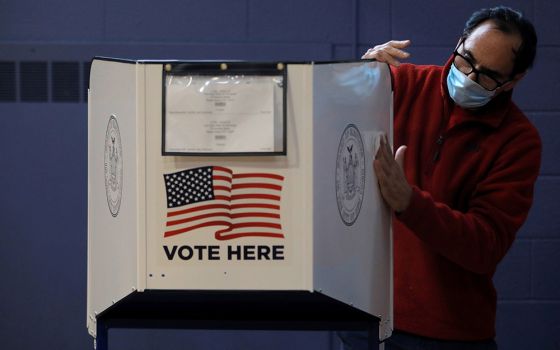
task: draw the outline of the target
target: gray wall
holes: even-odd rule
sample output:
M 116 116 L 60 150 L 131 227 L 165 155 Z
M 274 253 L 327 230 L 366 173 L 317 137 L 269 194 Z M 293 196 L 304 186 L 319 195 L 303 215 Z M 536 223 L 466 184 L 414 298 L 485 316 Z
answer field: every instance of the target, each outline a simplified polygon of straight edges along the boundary
M 95 55 L 141 58 L 281 60 L 324 60 L 357 58 L 371 45 L 392 39 L 412 38 L 412 63 L 442 64 L 449 57 L 464 23 L 474 9 L 499 4 L 494 1 L 433 0 L 429 1 L 381 0 L 281 0 L 138 1 L 0 0 L 0 183 L 3 189 L 0 199 L 0 348 L 5 349 L 92 349 L 92 343 L 85 329 L 87 136 L 85 93 L 90 58 Z M 560 153 L 560 25 L 558 20 L 560 2 L 540 0 L 510 0 L 505 4 L 522 10 L 533 20 L 539 35 L 539 52 L 535 68 L 516 90 L 515 99 L 539 129 L 544 143 L 543 164 L 537 185 L 534 208 L 495 277 L 500 297 L 498 311 L 498 342 L 503 349 L 551 349 L 560 347 L 560 251 L 560 163 L 556 154 Z M 111 333 L 112 349 L 338 349 L 338 341 L 329 332 L 247 332 L 118 330 Z

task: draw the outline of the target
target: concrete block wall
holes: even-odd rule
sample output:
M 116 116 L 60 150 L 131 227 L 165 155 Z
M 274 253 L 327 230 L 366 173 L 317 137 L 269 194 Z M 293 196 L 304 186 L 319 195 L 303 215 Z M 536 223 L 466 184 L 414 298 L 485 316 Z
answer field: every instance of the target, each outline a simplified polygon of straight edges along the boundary
M 41 2 L 29 0 L 0 0 L 0 182 L 3 186 L 0 202 L 0 316 L 1 347 L 8 349 L 33 349 L 40 347 L 63 349 L 92 349 L 92 343 L 85 329 L 87 136 L 85 94 L 88 76 L 88 63 L 94 55 L 141 58 L 284 60 L 331 60 L 359 58 L 368 47 L 392 39 L 412 39 L 412 62 L 422 64 L 442 64 L 447 60 L 469 15 L 476 9 L 500 4 L 494 1 L 429 0 L 286 0 L 281 2 L 268 0 L 152 0 L 84 1 L 56 0 Z M 502 349 L 560 349 L 560 213 L 560 165 L 558 161 L 560 120 L 560 45 L 559 2 L 544 0 L 506 0 L 503 4 L 522 10 L 535 23 L 539 36 L 539 51 L 535 67 L 515 91 L 515 99 L 540 131 L 544 146 L 542 170 L 536 188 L 534 207 L 510 252 L 499 267 L 495 279 L 499 295 L 497 327 L 499 344 Z M 112 333 L 114 349 L 282 349 L 337 349 L 339 345 L 334 335 L 326 332 L 119 331 Z

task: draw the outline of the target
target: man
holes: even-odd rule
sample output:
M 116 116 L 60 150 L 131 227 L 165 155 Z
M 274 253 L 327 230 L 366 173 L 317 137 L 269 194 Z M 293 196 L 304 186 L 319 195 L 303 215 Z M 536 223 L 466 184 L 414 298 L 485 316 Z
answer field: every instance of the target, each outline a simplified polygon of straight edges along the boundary
M 370 49 L 363 57 L 389 63 L 393 74 L 394 92 L 394 138 L 397 149 L 395 159 L 386 140 L 382 142 L 373 164 L 383 198 L 394 211 L 394 312 L 395 332 L 385 349 L 494 349 L 496 298 L 492 277 L 498 264 L 511 246 L 517 231 L 525 220 L 532 203 L 533 187 L 539 172 L 541 145 L 538 133 L 511 99 L 512 89 L 523 78 L 535 57 L 537 39 L 533 26 L 519 13 L 503 6 L 476 12 L 468 21 L 453 53 L 444 67 L 400 64 L 398 60 L 409 57 L 403 50 L 410 41 L 393 41 Z

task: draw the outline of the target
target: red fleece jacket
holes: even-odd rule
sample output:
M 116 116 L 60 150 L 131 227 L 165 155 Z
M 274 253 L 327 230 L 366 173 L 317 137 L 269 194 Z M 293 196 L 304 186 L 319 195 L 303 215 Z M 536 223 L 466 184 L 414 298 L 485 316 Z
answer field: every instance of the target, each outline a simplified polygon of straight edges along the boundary
M 444 67 L 403 64 L 397 68 L 392 67 L 394 88 L 395 146 L 408 145 L 404 166 L 405 174 L 414 191 L 409 208 L 394 219 L 394 308 L 395 328 L 419 335 L 442 339 L 465 340 L 479 340 L 495 337 L 496 294 L 492 280 L 497 265 L 509 249 L 532 204 L 533 187 L 540 168 L 541 142 L 537 131 L 511 99 L 511 92 L 501 94 L 480 110 L 466 110 L 454 105 L 448 94 L 446 80 L 451 60 Z

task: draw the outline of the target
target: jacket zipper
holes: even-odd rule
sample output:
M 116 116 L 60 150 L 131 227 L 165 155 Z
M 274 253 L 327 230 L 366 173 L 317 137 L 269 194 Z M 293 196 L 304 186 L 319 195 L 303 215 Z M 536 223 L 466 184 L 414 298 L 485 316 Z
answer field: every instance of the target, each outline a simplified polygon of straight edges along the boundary
M 436 143 L 437 147 L 433 156 L 432 160 L 435 164 L 439 158 L 441 152 L 442 146 L 445 140 L 445 138 L 443 134 L 441 135 L 440 135 L 436 141 Z

